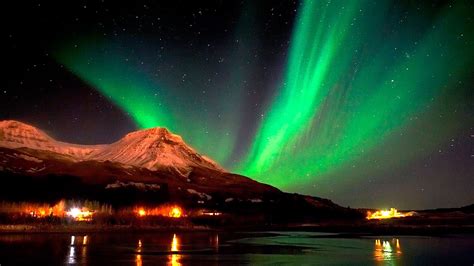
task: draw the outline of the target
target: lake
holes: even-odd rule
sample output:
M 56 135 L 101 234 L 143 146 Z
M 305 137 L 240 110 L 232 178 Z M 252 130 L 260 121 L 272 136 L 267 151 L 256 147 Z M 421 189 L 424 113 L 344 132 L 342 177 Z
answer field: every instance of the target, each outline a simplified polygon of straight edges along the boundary
M 474 265 L 474 235 L 428 236 L 363 236 L 310 232 L 233 232 L 173 232 L 121 233 L 63 234 L 42 233 L 32 234 L 0 234 L 0 266 L 16 265 L 153 265 L 314 265 Z

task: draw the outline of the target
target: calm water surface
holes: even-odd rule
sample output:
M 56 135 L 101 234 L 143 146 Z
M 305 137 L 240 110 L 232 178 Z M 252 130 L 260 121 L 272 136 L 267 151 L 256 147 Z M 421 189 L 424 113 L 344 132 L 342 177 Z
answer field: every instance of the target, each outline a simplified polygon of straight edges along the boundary
M 307 232 L 267 232 L 245 233 L 186 232 L 127 233 L 69 234 L 8 234 L 0 235 L 0 266 L 15 265 L 218 265 L 369 265 L 474 265 L 474 236 L 450 236 L 446 237 L 404 236 L 357 237 L 347 235 Z

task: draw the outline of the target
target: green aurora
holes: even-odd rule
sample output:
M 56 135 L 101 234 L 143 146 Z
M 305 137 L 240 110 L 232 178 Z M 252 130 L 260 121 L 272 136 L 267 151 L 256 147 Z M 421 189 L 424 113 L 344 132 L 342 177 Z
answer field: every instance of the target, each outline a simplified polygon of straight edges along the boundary
M 461 19 L 469 17 L 469 9 L 464 7 L 462 2 L 446 8 L 433 19 L 411 15 L 404 22 L 396 21 L 386 14 L 393 11 L 390 1 L 306 1 L 301 3 L 294 25 L 284 73 L 280 85 L 274 89 L 262 118 L 256 121 L 257 129 L 246 153 L 235 162 L 229 162 L 234 156 L 239 141 L 237 132 L 242 125 L 241 112 L 244 89 L 240 82 L 251 75 L 253 66 L 249 62 L 251 55 L 248 48 L 257 45 L 249 41 L 254 39 L 252 12 L 244 13 L 235 34 L 244 43 L 232 51 L 231 59 L 234 70 L 228 78 L 230 89 L 207 92 L 206 101 L 200 101 L 200 89 L 191 84 L 175 90 L 168 80 L 152 71 L 157 63 L 125 48 L 122 43 L 100 38 L 89 37 L 61 44 L 55 55 L 58 61 L 83 80 L 95 88 L 131 116 L 139 128 L 161 126 L 179 134 L 196 149 L 237 172 L 284 189 L 297 184 L 309 184 L 331 177 L 336 173 L 347 173 L 356 162 L 369 171 L 377 171 L 372 163 L 377 151 L 395 139 L 403 138 L 403 133 L 414 129 L 413 120 L 425 125 L 435 118 L 440 106 L 439 99 L 446 96 L 448 91 L 456 90 L 460 84 L 470 76 L 474 57 L 474 22 Z M 416 137 L 405 146 L 418 143 L 425 154 L 431 152 L 440 140 L 459 129 L 460 120 L 447 117 L 436 122 L 446 124 L 436 135 L 428 140 Z M 188 79 L 199 80 L 201 75 L 196 70 Z M 380 25 L 391 25 L 389 32 L 380 31 Z M 402 145 L 395 150 L 401 155 L 406 147 Z M 406 158 L 422 156 L 415 151 Z M 202 68 L 190 63 L 191 68 Z
M 467 16 L 466 9 L 459 5 L 446 11 L 432 27 L 425 30 L 421 39 L 415 39 L 418 20 L 409 21 L 397 35 L 386 37 L 377 32 L 377 26 L 383 23 L 387 2 L 380 2 L 375 9 L 370 1 L 333 2 L 324 6 L 318 1 L 305 1 L 298 18 L 288 61 L 288 66 L 284 84 L 270 107 L 266 118 L 261 125 L 247 159 L 240 169 L 245 174 L 282 187 L 311 180 L 349 165 L 378 145 L 383 145 L 385 138 L 428 110 L 430 103 L 445 90 L 456 87 L 456 83 L 468 77 L 472 59 L 472 26 L 467 33 L 465 23 L 457 18 Z M 361 53 L 368 40 L 374 43 L 371 56 Z M 366 12 L 372 15 L 367 19 Z

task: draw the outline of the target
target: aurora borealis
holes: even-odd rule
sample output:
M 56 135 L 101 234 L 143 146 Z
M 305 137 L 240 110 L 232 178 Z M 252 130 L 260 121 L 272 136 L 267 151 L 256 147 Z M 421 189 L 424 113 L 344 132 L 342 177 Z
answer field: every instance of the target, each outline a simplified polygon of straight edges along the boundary
M 49 64 L 31 80 L 49 76 L 41 88 L 62 93 L 25 98 L 26 90 L 18 92 L 19 106 L 43 105 L 34 117 L 19 111 L 6 112 L 1 116 L 34 120 L 47 125 L 53 131 L 67 119 L 54 120 L 48 102 L 71 103 L 82 97 L 74 89 L 86 87 L 88 98 L 76 107 L 67 107 L 79 120 L 102 121 L 103 129 L 91 134 L 90 143 L 99 135 L 110 142 L 118 139 L 103 137 L 107 127 L 113 126 L 128 131 L 138 128 L 165 127 L 180 135 L 193 147 L 217 161 L 227 169 L 288 191 L 327 196 L 345 203 L 366 204 L 376 197 L 387 203 L 412 187 L 412 194 L 432 193 L 426 196 L 417 195 L 403 204 L 425 206 L 430 195 L 439 194 L 440 187 L 451 187 L 442 198 L 454 193 L 465 195 L 456 202 L 472 201 L 472 196 L 462 194 L 472 185 L 473 158 L 472 151 L 474 116 L 473 100 L 474 38 L 473 4 L 468 1 L 442 1 L 435 3 L 415 3 L 411 1 L 327 1 L 303 0 L 295 3 L 274 1 L 217 3 L 201 6 L 196 3 L 178 10 L 173 6 L 138 2 L 130 11 L 119 4 L 90 4 L 73 7 L 56 20 L 51 18 L 43 28 L 52 28 L 36 57 Z M 12 102 L 15 88 L 30 74 L 21 74 L 6 87 L 1 103 Z M 366 189 L 372 198 L 358 201 L 357 193 Z M 103 115 L 79 110 L 95 106 Z M 388 185 L 404 187 L 383 195 Z M 55 72 L 64 77 L 56 83 L 49 81 Z M 448 182 L 451 178 L 467 183 L 468 187 Z M 446 173 L 453 169 L 460 169 L 455 178 Z M 27 65 L 40 65 L 26 61 L 17 68 Z
M 249 157 L 242 167 L 243 171 L 251 176 L 278 176 L 285 177 L 269 181 L 284 186 L 294 182 L 293 177 L 299 180 L 311 179 L 342 167 L 368 152 L 376 145 L 381 145 L 386 137 L 428 109 L 427 105 L 436 99 L 443 90 L 466 78 L 471 74 L 473 52 L 468 49 L 473 44 L 472 31 L 464 32 L 463 21 L 456 21 L 467 10 L 461 4 L 442 11 L 442 17 L 422 33 L 422 39 L 414 38 L 413 30 L 419 21 L 407 22 L 408 33 L 401 30 L 400 34 L 405 35 L 401 42 L 398 35 L 394 41 L 391 37 L 377 40 L 377 27 L 384 18 L 386 3 L 382 2 L 376 7 L 368 8 L 363 1 L 347 3 L 337 2 L 321 7 L 320 1 L 306 1 L 296 23 L 285 80 L 269 111 L 258 132 Z M 364 62 L 363 49 L 371 49 L 373 57 Z M 367 10 L 377 10 L 377 14 L 369 19 L 364 18 Z M 377 45 L 367 48 L 366 38 L 370 38 Z

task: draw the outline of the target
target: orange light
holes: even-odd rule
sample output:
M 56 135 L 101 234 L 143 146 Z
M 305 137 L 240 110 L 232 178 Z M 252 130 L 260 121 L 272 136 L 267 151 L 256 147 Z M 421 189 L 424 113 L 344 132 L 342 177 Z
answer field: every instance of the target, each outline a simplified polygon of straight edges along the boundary
M 138 255 L 137 253 L 135 261 L 137 266 L 142 266 L 142 259 L 141 255 L 142 249 L 142 241 L 140 240 L 138 240 L 138 245 L 137 249 Z
M 180 218 L 182 214 L 182 211 L 180 207 L 175 206 L 173 207 L 172 207 L 169 213 L 169 216 L 175 218 Z
M 175 218 L 180 218 L 184 216 L 184 212 L 182 208 L 176 205 L 164 205 L 153 208 L 149 208 L 139 207 L 135 208 L 134 212 L 140 217 L 149 216 L 161 216 Z
M 26 213 L 33 217 L 38 218 L 43 218 L 49 216 L 62 217 L 65 215 L 64 206 L 64 202 L 63 200 L 52 206 L 45 204 L 26 203 L 19 207 L 22 209 L 22 212 Z
M 171 249 L 172 254 L 169 255 L 169 264 L 167 265 L 176 266 L 180 266 L 182 265 L 180 261 L 181 257 L 181 255 L 176 253 L 180 252 L 179 251 L 180 247 L 179 238 L 174 234 L 172 239 L 171 246 L 170 251 Z
M 171 250 L 172 252 L 176 252 L 179 251 L 179 240 L 176 235 L 177 234 L 173 234 L 173 236 L 171 246 Z

